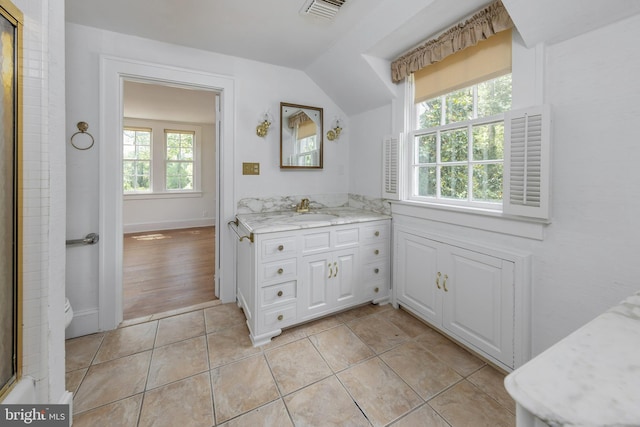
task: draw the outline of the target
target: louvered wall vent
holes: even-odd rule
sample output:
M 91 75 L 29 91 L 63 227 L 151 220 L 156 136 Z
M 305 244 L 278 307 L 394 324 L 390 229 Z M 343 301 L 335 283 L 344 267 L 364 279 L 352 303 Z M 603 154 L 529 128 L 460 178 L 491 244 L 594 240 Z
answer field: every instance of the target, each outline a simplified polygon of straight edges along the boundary
M 327 20 L 332 20 L 347 0 L 308 0 L 303 6 L 300 13 L 304 15 L 310 15 Z

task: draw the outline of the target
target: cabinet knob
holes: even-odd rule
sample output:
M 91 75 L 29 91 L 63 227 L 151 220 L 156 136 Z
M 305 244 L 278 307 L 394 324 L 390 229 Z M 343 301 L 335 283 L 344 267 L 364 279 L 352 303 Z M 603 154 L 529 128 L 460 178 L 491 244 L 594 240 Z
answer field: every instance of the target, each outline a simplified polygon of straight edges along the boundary
M 378 293 L 379 292 L 379 288 L 377 286 L 374 290 L 375 293 Z
M 381 232 L 377 231 L 373 234 L 377 237 L 381 234 L 379 233 Z
M 277 321 L 282 321 L 283 319 L 284 318 L 282 314 L 280 314 L 281 315 L 278 315 L 277 319 L 279 320 Z
M 377 248 L 375 251 L 374 249 L 374 254 L 377 255 L 379 254 L 379 250 Z
M 278 274 L 283 274 L 284 271 L 283 268 L 279 268 L 277 271 Z
M 278 291 L 277 295 L 278 297 L 282 297 L 283 293 L 282 291 Z
M 443 287 L 445 292 L 448 292 L 448 289 L 446 284 L 448 277 L 448 276 L 446 273 L 444 276 Z
M 379 272 L 379 268 L 375 268 L 374 271 L 375 274 L 378 274 Z
M 283 245 L 279 245 L 278 247 L 278 251 L 282 251 L 284 250 L 284 246 Z
M 437 272 L 436 283 L 437 288 L 440 289 L 441 289 L 440 282 L 441 272 Z

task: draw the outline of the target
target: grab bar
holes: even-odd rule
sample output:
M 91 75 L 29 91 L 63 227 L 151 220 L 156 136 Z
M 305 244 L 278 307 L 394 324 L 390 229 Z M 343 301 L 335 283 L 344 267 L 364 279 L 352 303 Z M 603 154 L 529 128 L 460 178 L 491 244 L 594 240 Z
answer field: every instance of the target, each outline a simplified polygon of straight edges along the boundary
M 96 244 L 99 240 L 99 235 L 96 233 L 88 233 L 84 238 L 78 239 L 66 240 L 66 244 L 67 246 L 78 245 L 91 245 Z
M 236 217 L 236 219 L 228 222 L 228 226 L 232 229 L 240 241 L 244 241 L 242 240 L 247 239 L 252 243 L 254 242 L 254 235 L 255 234 L 251 233 L 247 236 L 248 235 L 241 236 L 238 232 L 237 228 L 239 225 L 239 221 Z M 232 224 L 236 226 L 234 228 Z

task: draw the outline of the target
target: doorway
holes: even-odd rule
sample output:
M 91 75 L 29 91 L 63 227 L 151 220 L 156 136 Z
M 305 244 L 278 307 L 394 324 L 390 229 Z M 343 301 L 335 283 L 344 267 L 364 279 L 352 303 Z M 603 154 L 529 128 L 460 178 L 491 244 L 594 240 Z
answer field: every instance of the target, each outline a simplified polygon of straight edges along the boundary
M 215 262 L 216 162 L 215 156 L 216 134 L 216 98 L 220 93 L 198 88 L 164 84 L 153 81 L 125 78 L 123 84 L 123 227 L 123 319 L 128 320 L 175 310 L 215 300 L 214 285 Z
M 154 82 L 161 85 L 217 92 L 215 108 L 216 116 L 216 158 L 215 267 L 215 294 L 223 303 L 235 301 L 235 256 L 233 235 L 225 226 L 235 215 L 234 176 L 234 139 L 235 83 L 233 78 L 195 70 L 184 69 L 166 65 L 145 63 L 133 60 L 103 56 L 100 60 L 101 76 L 100 82 L 101 106 L 101 119 L 100 140 L 111 142 L 100 144 L 100 203 L 99 284 L 98 295 L 99 307 L 98 320 L 98 330 L 112 330 L 123 320 L 122 258 L 123 254 L 123 214 L 122 145 L 118 142 L 122 140 L 123 128 L 123 87 L 126 80 Z

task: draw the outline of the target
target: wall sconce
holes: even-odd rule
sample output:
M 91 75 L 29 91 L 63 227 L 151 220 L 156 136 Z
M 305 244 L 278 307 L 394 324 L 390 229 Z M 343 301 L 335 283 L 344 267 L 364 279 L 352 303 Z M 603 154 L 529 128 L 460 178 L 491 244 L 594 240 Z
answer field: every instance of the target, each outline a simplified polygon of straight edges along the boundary
M 256 130 L 256 134 L 260 137 L 266 137 L 268 133 L 268 129 L 269 129 L 273 120 L 271 116 L 268 112 L 265 112 L 261 122 L 257 125 Z
M 327 138 L 330 142 L 331 141 L 338 139 L 342 130 L 340 126 L 340 121 L 337 117 L 334 122 L 333 128 L 328 131 L 327 134 Z

